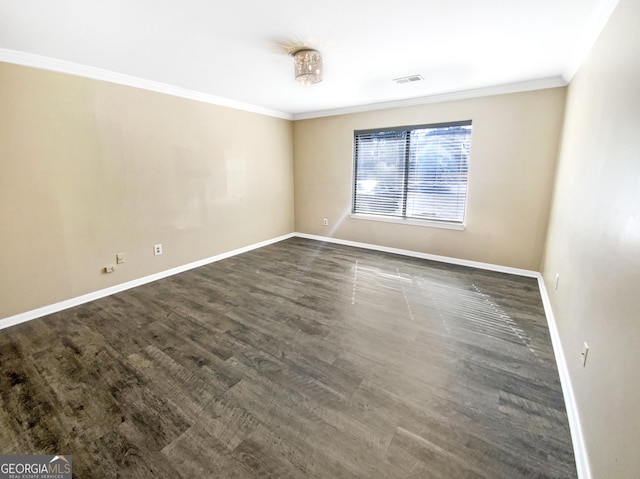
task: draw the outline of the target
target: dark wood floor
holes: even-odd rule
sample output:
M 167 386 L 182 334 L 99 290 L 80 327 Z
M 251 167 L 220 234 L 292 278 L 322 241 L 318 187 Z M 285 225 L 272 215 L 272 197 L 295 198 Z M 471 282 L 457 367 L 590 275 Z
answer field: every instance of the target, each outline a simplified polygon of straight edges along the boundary
M 71 453 L 75 478 L 507 478 L 576 478 L 576 473 L 563 398 L 536 280 L 294 238 L 37 320 L 0 331 L 0 454 Z

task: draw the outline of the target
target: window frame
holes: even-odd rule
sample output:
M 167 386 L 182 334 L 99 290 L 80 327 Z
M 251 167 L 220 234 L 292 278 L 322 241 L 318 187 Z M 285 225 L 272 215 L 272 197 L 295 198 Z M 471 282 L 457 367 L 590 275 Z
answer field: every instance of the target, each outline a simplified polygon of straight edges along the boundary
M 359 135 L 394 132 L 410 134 L 412 130 L 446 128 L 458 126 L 466 126 L 473 127 L 473 121 L 470 119 L 457 121 L 424 124 L 354 130 L 353 135 L 353 156 L 351 190 L 351 212 L 350 217 L 355 219 L 433 227 L 457 230 L 464 230 L 467 216 L 469 181 L 469 167 L 471 152 L 471 143 L 469 143 L 469 153 L 466 174 L 464 201 L 461 221 L 449 220 L 441 220 L 434 218 L 422 218 L 406 216 L 406 204 L 409 187 L 409 140 L 406 146 L 404 155 L 404 168 L 402 172 L 404 179 L 402 188 L 403 215 L 387 215 L 379 213 L 356 212 L 356 204 L 358 173 L 357 143 Z

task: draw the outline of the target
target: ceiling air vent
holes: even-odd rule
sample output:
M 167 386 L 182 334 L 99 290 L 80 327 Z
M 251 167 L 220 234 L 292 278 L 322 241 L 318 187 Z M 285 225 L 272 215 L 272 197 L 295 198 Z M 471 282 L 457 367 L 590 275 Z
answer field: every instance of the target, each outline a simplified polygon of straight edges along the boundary
M 411 83 L 412 82 L 421 81 L 425 79 L 420 75 L 411 75 L 409 76 L 394 79 L 393 81 L 399 84 Z

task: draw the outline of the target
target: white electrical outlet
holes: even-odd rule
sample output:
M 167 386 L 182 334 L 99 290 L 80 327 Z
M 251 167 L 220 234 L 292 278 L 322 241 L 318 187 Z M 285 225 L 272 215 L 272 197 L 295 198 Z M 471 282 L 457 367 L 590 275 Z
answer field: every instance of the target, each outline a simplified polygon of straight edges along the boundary
M 589 351 L 589 347 L 587 343 L 585 342 L 584 341 L 582 353 L 581 351 L 582 363 L 583 367 L 586 367 L 587 356 Z
M 117 264 L 121 264 L 125 263 L 125 254 L 123 253 L 117 253 L 116 256 L 116 262 Z
M 326 218 L 323 219 L 323 224 L 324 226 L 328 226 L 328 219 Z
M 154 248 L 154 255 L 163 255 L 162 244 L 155 244 L 153 248 Z
M 108 274 L 110 273 L 113 273 L 115 270 L 115 266 L 113 265 L 107 265 L 106 267 L 105 265 L 104 272 Z

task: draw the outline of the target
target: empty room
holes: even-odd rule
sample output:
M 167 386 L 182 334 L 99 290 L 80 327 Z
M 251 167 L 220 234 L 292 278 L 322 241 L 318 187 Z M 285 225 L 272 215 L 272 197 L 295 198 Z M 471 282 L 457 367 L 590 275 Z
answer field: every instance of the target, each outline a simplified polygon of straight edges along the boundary
M 0 0 L 0 478 L 329 478 L 640 479 L 640 0 L 591 0 L 335 2 L 250 1 L 115 2 Z

